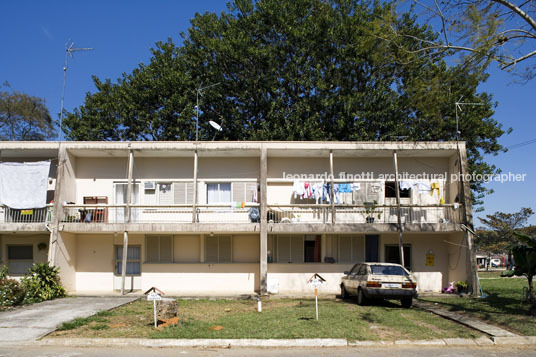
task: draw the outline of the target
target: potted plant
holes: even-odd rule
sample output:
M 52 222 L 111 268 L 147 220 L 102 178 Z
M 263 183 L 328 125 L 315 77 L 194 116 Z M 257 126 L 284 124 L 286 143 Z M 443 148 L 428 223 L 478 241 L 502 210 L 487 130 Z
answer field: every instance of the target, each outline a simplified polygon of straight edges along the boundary
M 458 294 L 466 293 L 468 288 L 468 284 L 467 281 L 457 281 L 455 284 Z
M 367 215 L 366 220 L 367 223 L 373 223 L 375 218 L 373 213 L 377 213 L 377 216 L 378 220 L 381 219 L 381 211 L 379 211 L 375 212 L 375 211 L 377 207 L 377 201 L 375 200 L 371 202 L 364 202 L 365 207 L 365 211 Z

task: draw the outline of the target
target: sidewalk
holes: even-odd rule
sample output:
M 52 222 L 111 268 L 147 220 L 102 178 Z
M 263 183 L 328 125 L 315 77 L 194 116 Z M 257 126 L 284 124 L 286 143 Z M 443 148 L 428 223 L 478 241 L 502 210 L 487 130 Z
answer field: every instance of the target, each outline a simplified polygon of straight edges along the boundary
M 498 327 L 467 316 L 463 314 L 449 311 L 440 307 L 440 306 L 430 303 L 416 300 L 413 304 L 416 307 L 433 313 L 437 315 L 454 321 L 482 332 L 492 337 L 522 337 L 518 335 L 511 332 Z
M 21 307 L 13 310 L 0 313 L 0 342 L 15 342 L 32 341 L 48 334 L 53 331 L 61 324 L 79 317 L 87 317 L 93 315 L 102 310 L 108 310 L 136 300 L 138 297 L 116 297 L 98 298 L 80 297 L 70 298 L 57 299 Z

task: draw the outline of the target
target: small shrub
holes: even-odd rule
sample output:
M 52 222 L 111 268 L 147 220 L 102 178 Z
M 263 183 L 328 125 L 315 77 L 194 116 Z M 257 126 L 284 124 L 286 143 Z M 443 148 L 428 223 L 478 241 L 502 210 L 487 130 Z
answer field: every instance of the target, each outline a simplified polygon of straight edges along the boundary
M 32 303 L 44 301 L 66 296 L 65 290 L 61 283 L 58 271 L 58 268 L 51 266 L 47 263 L 39 263 L 32 266 L 27 274 L 21 280 L 23 286 L 26 291 L 26 295 L 24 298 L 24 303 Z
M 514 275 L 514 271 L 512 270 L 508 270 L 501 272 L 500 276 L 503 277 L 513 277 Z
M 25 296 L 25 290 L 23 286 L 17 281 L 12 279 L 8 279 L 5 275 L 0 279 L 0 306 L 12 306 L 19 305 L 23 300 Z

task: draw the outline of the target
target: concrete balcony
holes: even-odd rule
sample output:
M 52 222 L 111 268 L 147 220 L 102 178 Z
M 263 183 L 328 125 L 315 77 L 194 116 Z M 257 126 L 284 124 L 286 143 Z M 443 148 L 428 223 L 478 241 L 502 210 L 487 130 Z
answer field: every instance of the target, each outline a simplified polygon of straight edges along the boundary
M 0 231 L 9 232 L 15 232 L 19 231 L 26 232 L 43 232 L 47 231 L 46 224 L 51 222 L 52 218 L 52 203 L 43 208 L 23 209 L 15 209 L 5 206 L 0 206 Z

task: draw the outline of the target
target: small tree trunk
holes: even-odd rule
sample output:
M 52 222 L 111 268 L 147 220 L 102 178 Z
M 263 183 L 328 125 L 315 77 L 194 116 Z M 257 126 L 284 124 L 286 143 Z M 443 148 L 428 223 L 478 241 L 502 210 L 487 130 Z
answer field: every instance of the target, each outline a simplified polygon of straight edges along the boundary
M 528 314 L 532 316 L 536 316 L 536 300 L 534 292 L 533 281 L 533 276 L 529 274 L 527 277 L 529 288 L 529 302 L 531 305 Z

